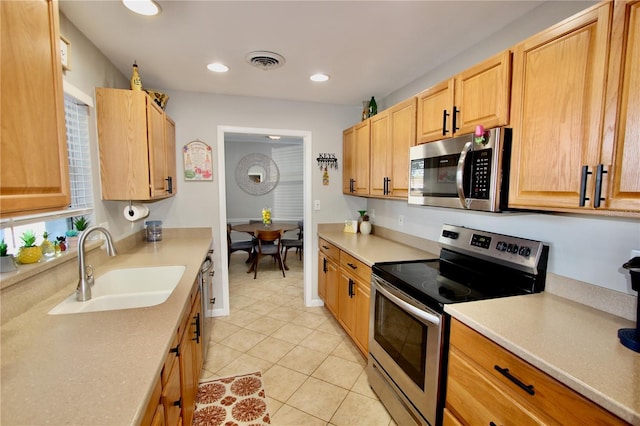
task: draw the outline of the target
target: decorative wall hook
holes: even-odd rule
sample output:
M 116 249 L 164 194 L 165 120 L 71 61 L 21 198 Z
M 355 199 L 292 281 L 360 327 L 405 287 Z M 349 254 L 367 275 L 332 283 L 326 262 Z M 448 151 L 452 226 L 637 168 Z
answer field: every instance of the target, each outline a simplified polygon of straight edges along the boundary
M 336 169 L 338 168 L 337 159 L 335 155 L 336 154 L 328 153 L 319 153 L 319 155 L 317 159 L 318 165 L 321 170 L 327 167 Z

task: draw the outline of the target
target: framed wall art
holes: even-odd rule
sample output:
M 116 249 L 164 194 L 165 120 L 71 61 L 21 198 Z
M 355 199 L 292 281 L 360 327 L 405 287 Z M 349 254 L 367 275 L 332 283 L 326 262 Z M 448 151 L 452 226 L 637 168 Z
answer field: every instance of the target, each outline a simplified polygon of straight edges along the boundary
M 183 148 L 184 172 L 184 177 L 185 181 L 209 181 L 213 180 L 212 167 L 212 150 L 210 146 L 200 140 L 196 140 L 186 144 Z
M 60 51 L 62 67 L 64 71 L 70 70 L 70 43 L 64 36 L 60 36 Z

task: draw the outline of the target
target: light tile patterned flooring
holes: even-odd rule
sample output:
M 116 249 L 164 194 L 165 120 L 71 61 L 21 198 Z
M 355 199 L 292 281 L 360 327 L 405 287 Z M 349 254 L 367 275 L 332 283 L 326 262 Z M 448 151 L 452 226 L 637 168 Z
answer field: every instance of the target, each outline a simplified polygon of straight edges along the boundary
M 365 426 L 396 425 L 369 386 L 364 368 L 367 362 L 335 319 L 324 307 L 305 307 L 303 300 L 303 278 L 302 263 L 291 249 L 287 261 L 289 268 L 285 279 L 270 258 L 261 259 L 257 280 L 253 280 L 253 273 L 247 275 L 246 252 L 237 252 L 232 255 L 229 270 L 231 314 L 227 317 L 216 317 L 213 321 L 208 353 L 201 379 L 229 376 L 257 371 L 262 371 L 272 424 L 278 426 L 297 425 L 361 425 Z

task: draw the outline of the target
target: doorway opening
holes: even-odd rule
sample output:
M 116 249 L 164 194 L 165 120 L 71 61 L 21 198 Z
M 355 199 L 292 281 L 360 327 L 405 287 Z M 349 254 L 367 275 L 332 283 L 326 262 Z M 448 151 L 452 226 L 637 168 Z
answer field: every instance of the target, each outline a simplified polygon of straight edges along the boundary
M 312 197 L 311 172 L 312 156 L 311 147 L 312 137 L 311 132 L 306 131 L 279 129 L 251 128 L 228 126 L 218 126 L 217 135 L 217 155 L 219 174 L 219 212 L 220 224 L 219 235 L 225 239 L 228 219 L 227 214 L 227 175 L 233 176 L 236 170 L 227 170 L 234 165 L 227 165 L 225 160 L 226 156 L 225 147 L 227 140 L 231 140 L 239 134 L 244 135 L 248 138 L 266 140 L 269 135 L 277 135 L 287 139 L 298 138 L 302 140 L 303 176 L 302 190 L 303 206 L 303 219 L 306 229 L 311 229 L 311 203 Z M 228 315 L 230 310 L 229 293 L 229 273 L 226 261 L 228 253 L 226 244 L 219 244 L 221 264 L 217 269 L 221 275 L 222 289 L 222 307 L 213 311 L 213 316 L 223 316 Z M 306 306 L 313 306 L 312 291 L 312 273 L 311 238 L 304 238 L 303 247 L 304 287 L 304 302 Z

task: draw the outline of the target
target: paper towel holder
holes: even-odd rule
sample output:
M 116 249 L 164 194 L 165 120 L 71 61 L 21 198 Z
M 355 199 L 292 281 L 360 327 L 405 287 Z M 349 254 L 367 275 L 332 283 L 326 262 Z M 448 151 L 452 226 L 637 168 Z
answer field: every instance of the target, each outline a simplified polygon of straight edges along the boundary
M 134 212 L 132 206 L 132 200 L 129 201 L 129 206 L 128 215 L 131 217 L 133 217 L 135 213 Z

